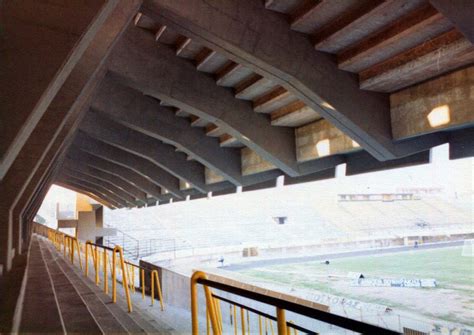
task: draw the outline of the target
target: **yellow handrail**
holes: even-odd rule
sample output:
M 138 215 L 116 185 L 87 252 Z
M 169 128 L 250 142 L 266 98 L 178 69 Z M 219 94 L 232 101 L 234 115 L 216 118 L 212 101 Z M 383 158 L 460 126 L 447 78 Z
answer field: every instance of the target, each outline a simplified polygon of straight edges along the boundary
M 98 247 L 96 244 L 94 249 L 95 259 L 95 279 L 96 285 L 99 285 L 100 281 L 99 273 L 100 269 L 100 260 Z
M 245 335 L 245 327 L 246 329 L 245 318 L 244 309 L 241 307 L 240 306 L 241 321 L 241 325 L 242 335 Z
M 118 251 L 120 258 L 120 264 L 122 272 L 122 281 L 123 287 L 125 291 L 127 302 L 129 312 L 132 312 L 133 309 L 132 306 L 128 283 L 123 255 L 123 249 L 119 246 L 115 246 L 113 250 L 112 263 L 113 263 L 112 268 L 113 268 L 112 277 L 113 277 L 112 282 L 112 299 L 115 304 L 116 300 L 116 255 Z
M 285 309 L 276 307 L 276 318 L 269 318 L 251 309 L 239 304 L 212 294 L 211 288 L 207 285 L 203 283 L 206 301 L 206 331 L 209 335 L 211 327 L 213 334 L 218 335 L 222 334 L 224 325 L 222 316 L 221 305 L 221 299 L 229 304 L 229 315 L 234 332 L 234 335 L 238 335 L 237 307 L 240 308 L 240 333 L 244 335 L 253 333 L 252 327 L 257 325 L 250 317 L 250 313 L 256 313 L 258 317 L 258 334 L 268 334 L 268 330 L 274 335 L 273 321 L 276 320 L 278 335 L 298 335 L 298 331 L 292 320 L 286 322 Z M 201 271 L 196 271 L 191 278 L 191 303 L 192 325 L 192 334 L 195 335 L 199 333 L 198 305 L 197 283 L 209 281 L 206 274 Z
M 59 252 L 63 247 L 64 258 L 69 258 L 72 264 L 74 264 L 76 251 L 77 249 L 77 256 L 81 270 L 84 270 L 85 277 L 89 277 L 89 255 L 93 260 L 93 264 L 95 272 L 94 277 L 96 284 L 99 285 L 100 279 L 100 270 L 102 264 L 103 276 L 103 288 L 105 293 L 109 294 L 108 271 L 110 267 L 112 274 L 112 301 L 116 303 L 117 266 L 122 272 L 122 284 L 125 292 L 129 313 L 133 310 L 130 291 L 135 292 L 135 268 L 138 269 L 142 285 L 142 298 L 145 298 L 145 270 L 143 267 L 124 261 L 123 250 L 119 245 L 113 248 L 98 245 L 89 240 L 83 244 L 75 237 L 58 231 L 43 225 L 37 224 L 34 231 L 48 238 Z M 150 273 L 151 277 L 151 289 L 152 305 L 154 301 L 155 294 L 158 294 L 160 302 L 161 310 L 164 310 L 164 305 L 158 271 L 153 269 Z M 108 261 L 110 262 L 108 255 L 109 250 L 113 252 L 112 258 L 112 264 L 107 265 Z M 82 264 L 81 252 L 84 252 L 84 267 Z M 103 248 L 103 254 L 100 254 L 99 248 Z M 117 252 L 119 255 L 119 261 L 117 265 Z
M 104 280 L 103 278 L 104 284 L 104 291 L 107 295 L 108 293 L 108 283 L 107 266 L 107 250 L 104 249 L 103 254 L 103 266 Z
M 234 335 L 237 335 L 237 321 L 236 319 L 237 315 L 236 310 L 236 306 L 234 303 L 233 308 L 233 315 L 234 331 Z
M 285 310 L 277 307 L 276 309 L 277 321 L 278 331 L 278 335 L 287 335 L 287 328 L 286 321 Z
M 196 271 L 191 278 L 191 303 L 192 325 L 192 335 L 199 335 L 198 307 L 198 296 L 197 285 L 199 279 L 207 279 L 207 275 L 201 271 Z M 208 286 L 204 286 L 204 290 L 206 299 L 206 305 L 209 312 L 212 329 L 215 335 L 222 335 L 216 315 L 215 306 L 213 302 L 212 292 Z
M 145 273 L 144 269 L 140 269 L 141 274 L 142 292 L 142 299 L 145 299 Z
M 158 271 L 157 270 L 153 270 L 151 273 L 151 296 L 152 306 L 154 303 L 154 290 L 155 282 L 158 291 L 158 295 L 160 302 L 161 309 L 163 312 L 164 308 L 162 295 L 161 288 L 161 287 L 158 275 Z
M 92 250 L 93 242 L 89 240 L 85 242 L 85 276 L 88 277 L 89 259 L 88 260 L 89 251 L 90 249 L 92 255 L 93 253 L 93 248 Z

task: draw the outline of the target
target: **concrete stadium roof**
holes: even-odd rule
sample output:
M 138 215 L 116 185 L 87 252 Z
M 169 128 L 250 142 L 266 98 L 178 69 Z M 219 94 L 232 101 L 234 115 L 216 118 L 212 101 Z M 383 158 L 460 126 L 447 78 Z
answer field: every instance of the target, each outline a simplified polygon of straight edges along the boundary
M 108 0 L 86 9 L 73 2 L 60 10 L 40 1 L 36 6 L 50 14 L 40 20 L 26 10 L 6 4 L 4 10 L 13 16 L 5 25 L 6 36 L 15 31 L 18 43 L 31 47 L 35 37 L 49 48 L 39 48 L 29 57 L 13 59 L 1 88 L 8 96 L 8 114 L 2 110 L 0 184 L 10 198 L 5 208 L 19 217 L 31 220 L 50 185 L 56 183 L 90 195 L 112 208 L 130 207 L 205 197 L 208 193 L 223 194 L 234 192 L 238 186 L 245 191 L 275 185 L 276 177 L 285 176 L 285 185 L 334 177 L 336 165 L 346 164 L 347 175 L 428 162 L 430 148 L 449 142 L 451 159 L 473 156 L 474 119 L 472 90 L 474 83 L 474 33 L 470 20 L 474 5 L 457 6 L 446 0 L 333 1 L 273 0 L 262 1 Z M 48 22 L 68 36 L 68 44 L 55 45 L 24 29 L 23 20 L 39 25 Z M 25 82 L 26 64 L 37 67 L 33 74 L 43 81 Z M 64 13 L 77 17 L 74 23 L 64 17 Z M 46 56 L 51 64 L 40 67 Z M 21 93 L 29 90 L 33 93 L 26 98 Z M 13 81 L 24 84 L 21 90 Z

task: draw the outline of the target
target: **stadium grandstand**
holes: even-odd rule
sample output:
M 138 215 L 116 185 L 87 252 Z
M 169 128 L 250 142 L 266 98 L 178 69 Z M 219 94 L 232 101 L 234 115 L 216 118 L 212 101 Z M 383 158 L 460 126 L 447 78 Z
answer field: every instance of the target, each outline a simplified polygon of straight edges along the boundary
M 273 335 L 334 334 L 472 335 L 474 331 L 474 228 L 473 185 L 474 157 L 474 1 L 456 0 L 74 0 L 0 0 L 0 308 L 0 333 L 108 333 Z

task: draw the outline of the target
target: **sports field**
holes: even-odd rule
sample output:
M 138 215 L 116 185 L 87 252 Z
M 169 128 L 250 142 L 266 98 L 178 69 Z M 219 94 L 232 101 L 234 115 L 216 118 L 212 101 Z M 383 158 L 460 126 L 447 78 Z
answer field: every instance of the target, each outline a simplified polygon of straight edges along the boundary
M 415 249 L 408 251 L 390 254 L 341 258 L 332 260 L 328 266 L 320 261 L 267 266 L 258 268 L 241 270 L 240 273 L 253 277 L 263 282 L 288 286 L 294 289 L 309 289 L 354 299 L 365 302 L 377 303 L 402 311 L 409 311 L 416 314 L 470 326 L 474 326 L 474 257 L 462 257 L 462 247 L 446 247 L 446 248 L 423 250 Z M 355 287 L 350 285 L 351 279 L 346 276 L 350 272 L 360 272 L 366 277 L 395 278 L 434 278 L 437 282 L 437 288 L 366 287 Z

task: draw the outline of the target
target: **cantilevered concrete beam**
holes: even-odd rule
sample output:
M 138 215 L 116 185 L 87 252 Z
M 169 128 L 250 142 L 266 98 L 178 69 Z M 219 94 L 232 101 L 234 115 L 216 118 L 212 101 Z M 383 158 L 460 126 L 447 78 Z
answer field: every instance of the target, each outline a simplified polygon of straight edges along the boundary
M 153 35 L 135 27 L 131 26 L 124 35 L 122 40 L 117 43 L 110 60 L 109 69 L 115 74 L 114 78 L 136 89 L 173 105 L 215 124 L 282 170 L 291 175 L 299 175 L 296 162 L 294 143 L 294 135 L 292 129 L 281 127 L 272 127 L 267 117 L 254 112 L 249 102 L 235 99 L 231 91 L 223 87 L 217 86 L 212 78 L 202 73 L 197 72 L 193 64 L 187 60 L 176 57 L 175 52 L 167 46 L 155 42 Z
M 124 181 L 131 183 L 141 190 L 161 201 L 165 199 L 161 196 L 161 188 L 140 174 L 131 169 L 109 161 L 101 157 L 83 151 L 78 147 L 72 146 L 67 153 L 67 157 L 78 164 L 87 164 L 87 165 L 120 178 Z
M 79 185 L 90 190 L 95 190 L 105 197 L 110 201 L 112 201 L 120 207 L 129 207 L 130 204 L 116 195 L 101 186 L 95 184 L 91 182 L 86 181 L 70 176 L 63 172 L 62 171 L 58 178 L 60 178 L 63 180 L 68 180 L 77 185 Z
M 204 175 L 204 166 L 195 161 L 188 161 L 185 154 L 176 152 L 174 147 L 149 136 L 126 127 L 113 121 L 113 120 L 91 110 L 82 121 L 81 125 L 81 129 L 90 136 L 111 145 L 149 160 L 176 177 L 186 181 L 193 187 L 204 193 L 208 192 L 205 182 Z
M 110 208 L 114 208 L 114 206 L 110 203 L 103 199 L 99 196 L 95 194 L 78 188 L 60 181 L 55 181 L 54 184 L 71 190 L 85 195 L 88 196 L 94 200 Z
M 248 67 L 259 74 L 280 84 L 357 142 L 378 160 L 386 160 L 408 155 L 415 152 L 428 149 L 418 146 L 398 147 L 392 141 L 388 95 L 360 90 L 357 76 L 350 73 L 339 70 L 333 58 L 329 55 L 315 50 L 309 39 L 295 31 L 291 31 L 288 23 L 282 15 L 266 10 L 262 1 L 200 0 L 189 2 L 185 0 L 145 0 L 141 11 L 163 25 L 170 27 L 175 31 L 211 49 L 223 54 L 230 59 Z
M 65 168 L 72 170 L 97 178 L 105 182 L 108 182 L 121 189 L 133 197 L 138 199 L 146 203 L 147 201 L 146 193 L 140 190 L 134 185 L 119 178 L 111 174 L 92 167 L 86 165 L 86 163 L 81 163 L 75 162 L 70 159 L 66 159 L 63 165 Z
M 115 208 L 122 208 L 122 205 L 121 205 L 112 199 L 109 198 L 105 195 L 93 188 L 79 184 L 66 178 L 62 176 L 57 176 L 54 182 L 54 183 L 59 185 L 61 186 L 65 185 L 78 191 L 81 193 L 87 192 L 95 195 L 96 197 L 105 201 L 111 205 Z
M 65 178 L 70 180 L 80 185 L 86 186 L 95 189 L 102 194 L 110 199 L 114 200 L 115 202 L 119 204 L 123 207 L 132 207 L 135 205 L 131 203 L 130 203 L 108 189 L 91 181 L 86 180 L 78 178 L 74 176 L 70 175 L 66 172 L 65 171 L 61 171 L 60 175 Z
M 84 151 L 88 152 L 94 155 L 99 156 L 105 159 L 133 170 L 147 178 L 152 182 L 161 187 L 168 190 L 170 193 L 179 198 L 183 198 L 183 195 L 179 188 L 179 180 L 175 177 L 151 162 L 141 157 L 92 138 L 81 131 L 79 131 L 75 138 L 74 143 Z
M 126 126 L 179 148 L 193 155 L 199 162 L 237 185 L 241 184 L 241 167 L 240 155 L 237 150 L 226 148 L 221 148 L 217 141 L 208 137 L 202 129 L 190 127 L 188 121 L 175 115 L 174 111 L 161 105 L 156 99 L 146 96 L 134 89 L 114 83 L 112 79 L 106 77 L 101 85 L 92 105 L 94 109 Z
M 53 159 L 56 159 L 58 151 L 62 145 L 65 136 L 70 130 L 67 124 L 74 123 L 74 119 L 81 110 L 80 105 L 83 104 L 101 76 L 103 63 L 115 41 L 131 18 L 135 14 L 140 2 L 139 0 L 108 1 L 106 6 L 117 4 L 113 12 L 100 29 L 97 34 L 47 108 L 10 166 L 0 183 L 3 198 L 0 207 L 0 221 L 4 223 L 0 225 L 0 263 L 4 265 L 4 270 L 9 271 L 15 254 L 12 245 L 12 234 L 18 227 L 13 214 L 26 205 L 19 200 L 29 198 L 33 193 L 45 174 Z M 97 26 L 88 26 L 95 30 Z M 42 20 L 48 16 L 40 16 Z M 34 10 L 31 14 L 38 15 Z M 33 34 L 28 37 L 34 39 Z M 49 24 L 47 29 L 51 30 Z
M 307 175 L 328 169 L 336 167 L 337 165 L 345 163 L 346 159 L 343 155 L 330 155 L 332 156 L 323 157 L 318 159 L 305 162 L 300 164 L 300 169 L 303 173 L 303 175 Z
M 43 1 L 2 3 L 2 44 L 10 46 L 2 51 L 1 59 L 2 67 L 2 80 L 0 84 L 2 107 L 0 111 L 2 122 L 0 126 L 0 180 L 1 180 L 52 101 L 96 35 L 119 1 L 114 0 L 92 3 L 88 7 L 76 1 L 53 4 Z M 41 72 L 37 69 L 41 65 Z
M 137 206 L 137 200 L 132 196 L 126 192 L 122 189 L 108 182 L 106 182 L 98 178 L 93 177 L 71 169 L 63 167 L 62 172 L 68 175 L 84 181 L 90 182 L 102 187 L 106 189 L 119 197 L 129 203 L 129 206 Z
M 474 43 L 474 26 L 473 22 L 474 6 L 474 2 L 471 0 L 459 0 L 455 1 L 451 0 L 430 0 L 430 3 L 450 21 L 473 45 Z

